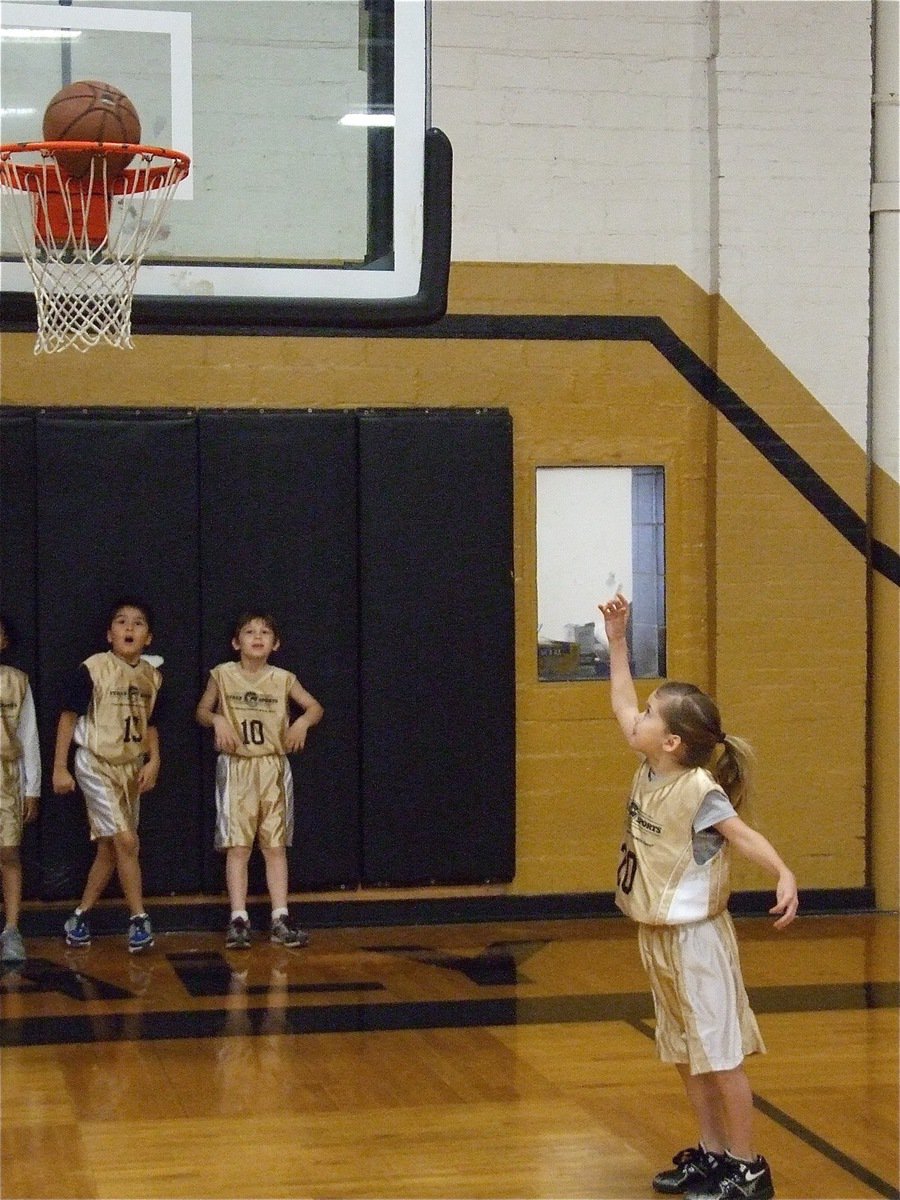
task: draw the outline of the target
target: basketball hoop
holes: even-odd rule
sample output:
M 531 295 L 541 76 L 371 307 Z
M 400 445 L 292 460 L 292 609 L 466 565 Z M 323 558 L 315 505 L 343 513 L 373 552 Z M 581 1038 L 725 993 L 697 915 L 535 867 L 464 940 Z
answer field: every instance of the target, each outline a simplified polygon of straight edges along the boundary
M 48 141 L 0 145 L 0 190 L 9 198 L 9 224 L 30 273 L 37 302 L 38 329 L 34 353 L 54 353 L 70 347 L 83 352 L 103 342 L 115 347 L 131 348 L 131 308 L 137 272 L 149 247 L 161 232 L 162 221 L 178 183 L 187 176 L 191 165 L 188 156 L 170 149 L 127 143 Z M 76 151 L 90 153 L 90 166 L 80 178 L 73 177 L 59 161 L 71 161 Z M 118 166 L 132 156 L 129 167 Z

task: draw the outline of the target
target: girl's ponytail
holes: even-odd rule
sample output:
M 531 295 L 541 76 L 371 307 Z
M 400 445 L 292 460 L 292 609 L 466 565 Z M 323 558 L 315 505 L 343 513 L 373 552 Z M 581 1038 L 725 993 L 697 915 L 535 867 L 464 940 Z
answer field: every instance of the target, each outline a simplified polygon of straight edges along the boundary
M 711 773 L 730 800 L 735 809 L 739 809 L 751 792 L 752 774 L 754 759 L 752 747 L 744 739 L 731 735 L 722 734 L 722 752 L 711 769 Z

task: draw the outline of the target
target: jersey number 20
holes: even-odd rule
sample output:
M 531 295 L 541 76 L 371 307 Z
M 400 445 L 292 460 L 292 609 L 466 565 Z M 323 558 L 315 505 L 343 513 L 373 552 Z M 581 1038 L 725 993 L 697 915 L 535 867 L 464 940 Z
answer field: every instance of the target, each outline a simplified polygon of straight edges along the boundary
M 637 859 L 635 854 L 627 848 L 627 844 L 623 842 L 620 847 L 622 855 L 617 871 L 617 884 L 621 891 L 626 895 L 631 892 L 637 871 Z

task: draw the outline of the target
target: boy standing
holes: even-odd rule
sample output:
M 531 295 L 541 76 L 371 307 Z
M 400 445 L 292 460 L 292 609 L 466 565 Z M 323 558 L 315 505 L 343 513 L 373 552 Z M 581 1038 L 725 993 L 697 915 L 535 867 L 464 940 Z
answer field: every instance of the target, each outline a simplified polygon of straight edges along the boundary
M 129 909 L 128 949 L 132 954 L 153 946 L 151 925 L 144 907 L 137 832 L 140 796 L 155 787 L 160 765 L 159 742 L 155 719 L 162 678 L 159 670 L 141 657 L 152 640 L 152 614 L 148 605 L 138 599 L 122 598 L 111 608 L 107 636 L 111 649 L 88 657 L 70 678 L 58 724 L 52 786 L 56 794 L 70 794 L 78 783 L 85 800 L 92 839 L 98 846 L 79 905 L 63 927 L 69 946 L 89 946 L 92 937 L 86 917 L 116 871 Z M 74 737 L 77 746 L 73 777 L 68 768 L 68 754 Z
M 41 763 L 34 703 L 28 679 L 23 671 L 0 662 L 0 867 L 5 924 L 0 940 L 0 960 L 5 963 L 21 962 L 26 959 L 26 951 L 18 927 L 22 887 L 22 874 L 19 848 L 21 843 L 24 824 L 33 821 L 37 814 L 41 784 Z M 5 625 L 0 621 L 0 653 L 7 648 L 8 640 Z
M 307 944 L 308 934 L 289 925 L 287 849 L 293 838 L 293 781 L 286 754 L 304 749 L 309 729 L 321 721 L 324 709 L 291 672 L 268 664 L 269 656 L 281 646 L 276 624 L 270 615 L 249 610 L 240 616 L 233 631 L 232 644 L 240 659 L 215 666 L 196 710 L 197 723 L 212 730 L 217 751 L 215 848 L 226 852 L 226 880 L 231 912 L 225 947 L 244 950 L 250 946 L 250 928 L 247 908 L 248 864 L 254 840 L 258 840 L 265 861 L 266 879 L 272 906 L 271 941 L 291 948 Z M 291 703 L 302 711 L 291 723 Z

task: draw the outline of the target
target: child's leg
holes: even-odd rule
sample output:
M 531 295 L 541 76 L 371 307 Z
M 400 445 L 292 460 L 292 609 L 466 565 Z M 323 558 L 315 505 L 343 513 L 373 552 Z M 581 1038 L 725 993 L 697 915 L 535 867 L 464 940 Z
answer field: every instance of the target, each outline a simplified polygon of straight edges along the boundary
M 273 913 L 282 912 L 287 912 L 288 880 L 288 873 L 286 849 L 283 845 L 274 847 L 262 847 L 265 864 L 267 885 L 271 901 Z
M 112 840 L 114 852 L 116 870 L 131 916 L 143 914 L 145 910 L 142 891 L 142 879 L 139 861 L 139 837 L 134 831 L 124 830 L 115 834 Z
M 104 837 L 97 839 L 95 857 L 88 874 L 83 893 L 78 907 L 83 913 L 91 908 L 103 894 L 116 868 L 116 856 L 112 837 Z
M 2 872 L 2 891 L 4 910 L 5 928 L 17 929 L 21 904 L 22 876 L 20 856 L 18 847 L 3 847 L 0 851 L 0 872 Z
M 710 1079 L 717 1095 L 717 1108 L 726 1132 L 728 1150 L 735 1157 L 749 1162 L 755 1160 L 756 1154 L 753 1144 L 753 1098 L 752 1089 L 744 1068 L 741 1064 L 734 1069 L 710 1073 Z
M 232 913 L 246 911 L 248 880 L 248 864 L 252 847 L 242 846 L 231 846 L 226 849 L 226 884 Z
M 728 1146 L 727 1128 L 721 1106 L 721 1097 L 715 1082 L 715 1073 L 710 1073 L 691 1075 L 688 1064 L 676 1064 L 684 1085 L 687 1096 L 696 1115 L 700 1132 L 700 1140 L 705 1149 L 720 1156 Z

